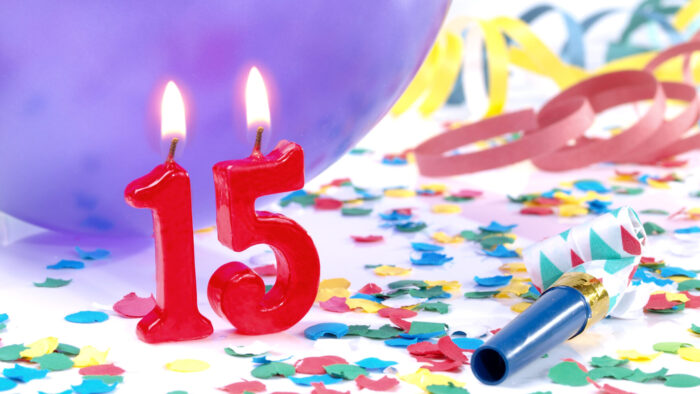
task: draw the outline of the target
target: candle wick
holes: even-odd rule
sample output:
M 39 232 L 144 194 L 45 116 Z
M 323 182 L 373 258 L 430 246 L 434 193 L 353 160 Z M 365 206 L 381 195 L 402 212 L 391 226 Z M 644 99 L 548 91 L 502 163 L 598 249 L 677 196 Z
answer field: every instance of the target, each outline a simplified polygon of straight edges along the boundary
M 264 130 L 264 128 L 262 127 L 258 127 L 256 137 L 253 151 L 256 152 L 260 152 L 261 148 L 262 135 Z
M 179 142 L 179 139 L 176 137 L 171 140 L 168 157 L 167 161 L 173 161 L 173 160 L 178 142 Z

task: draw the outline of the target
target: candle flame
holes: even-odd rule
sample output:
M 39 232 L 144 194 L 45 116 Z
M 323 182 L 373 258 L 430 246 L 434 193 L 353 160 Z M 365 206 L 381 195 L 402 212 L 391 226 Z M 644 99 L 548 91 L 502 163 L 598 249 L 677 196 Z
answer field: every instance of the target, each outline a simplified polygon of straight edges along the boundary
M 173 81 L 169 81 L 166 86 L 161 103 L 161 137 L 169 143 L 171 139 L 176 138 L 183 139 L 186 134 L 186 130 L 185 109 L 184 100 L 179 89 Z
M 249 129 L 254 129 L 259 126 L 266 127 L 270 125 L 270 114 L 267 91 L 262 76 L 257 68 L 254 67 L 250 70 L 247 82 L 245 94 L 246 102 L 246 112 L 247 124 Z

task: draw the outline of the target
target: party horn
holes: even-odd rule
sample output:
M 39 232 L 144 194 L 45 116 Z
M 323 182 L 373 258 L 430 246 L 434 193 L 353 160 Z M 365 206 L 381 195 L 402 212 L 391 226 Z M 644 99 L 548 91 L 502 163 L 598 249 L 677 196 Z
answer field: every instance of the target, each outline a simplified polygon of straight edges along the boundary
M 476 350 L 471 359 L 471 367 L 474 374 L 482 383 L 490 385 L 500 384 L 510 375 L 559 344 L 578 335 L 610 313 L 628 287 L 641 258 L 642 251 L 646 245 L 646 235 L 637 214 L 630 207 L 622 207 L 600 216 L 592 221 L 572 228 L 554 237 L 549 238 L 524 250 L 524 260 L 535 286 L 545 290 L 538 300 Z

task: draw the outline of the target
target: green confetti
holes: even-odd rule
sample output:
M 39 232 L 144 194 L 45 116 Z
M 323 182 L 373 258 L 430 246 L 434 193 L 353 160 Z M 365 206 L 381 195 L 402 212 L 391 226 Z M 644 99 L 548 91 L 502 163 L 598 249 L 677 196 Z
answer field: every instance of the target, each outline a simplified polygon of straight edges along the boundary
M 266 352 L 258 354 L 248 353 L 239 353 L 234 350 L 228 347 L 223 350 L 229 355 L 235 357 L 251 357 L 258 356 L 262 354 L 265 354 Z
M 311 206 L 315 204 L 315 200 L 318 198 L 318 194 L 307 193 L 309 194 L 297 195 L 290 198 L 281 200 L 279 204 L 283 207 L 290 205 L 291 203 L 295 203 L 299 204 L 303 207 Z
M 645 190 L 642 188 L 626 187 L 618 186 L 612 186 L 612 189 L 615 194 L 636 195 L 642 194 Z
M 646 209 L 641 211 L 638 213 L 644 214 L 661 215 L 668 216 L 669 214 L 669 212 L 661 209 Z
M 423 229 L 427 228 L 427 224 L 423 222 L 407 222 L 409 223 L 405 223 L 397 224 L 395 227 L 396 230 L 400 232 L 406 233 L 410 233 L 422 231 Z
M 370 208 L 347 208 L 343 207 L 341 211 L 342 216 L 365 216 L 369 215 L 372 211 L 372 209 Z
M 453 196 L 449 195 L 451 196 L 447 196 L 443 199 L 446 201 L 455 202 L 462 202 L 471 201 L 475 198 L 471 197 L 463 197 Z
M 577 364 L 573 362 L 566 361 L 558 364 L 551 368 L 548 373 L 548 377 L 555 383 L 570 386 L 584 386 L 589 384 L 587 379 L 588 375 L 582 370 L 581 370 Z
M 367 325 L 351 325 L 349 326 L 348 327 L 348 332 L 344 335 L 349 336 L 363 336 L 369 331 L 370 327 Z
M 103 382 L 104 384 L 109 385 L 116 383 L 122 383 L 124 379 L 123 376 L 107 375 L 88 375 L 83 377 L 84 380 L 99 380 Z
M 631 370 L 623 367 L 612 366 L 608 367 L 595 368 L 589 371 L 588 375 L 591 379 L 596 380 L 602 378 L 606 378 L 623 379 L 635 373 Z
M 364 333 L 359 335 L 367 338 L 374 339 L 387 339 L 396 337 L 404 331 L 400 329 L 387 324 L 382 326 L 378 329 L 369 329 Z
M 482 248 L 490 250 L 494 248 L 499 245 L 510 244 L 514 242 L 513 238 L 505 236 L 499 236 L 495 236 L 482 238 L 479 242 Z
M 512 202 L 517 203 L 521 203 L 528 202 L 534 200 L 539 197 L 539 194 L 524 194 L 516 197 L 515 197 L 508 195 L 507 198 Z
M 678 286 L 678 291 L 683 291 L 697 289 L 695 290 L 700 290 L 700 280 L 696 279 L 691 279 L 679 283 Z
M 645 231 L 648 235 L 660 235 L 665 233 L 666 231 L 664 228 L 655 223 L 647 221 L 649 222 L 643 222 L 643 227 Z
M 66 280 L 47 277 L 43 283 L 40 283 L 34 282 L 34 286 L 38 287 L 47 288 L 57 288 L 67 286 L 70 282 L 71 284 L 72 279 Z
M 413 289 L 409 290 L 409 294 L 413 297 L 418 298 L 430 298 L 441 297 L 445 293 L 442 286 L 436 286 L 425 289 Z
M 651 309 L 647 310 L 645 309 L 646 312 L 655 313 L 660 313 L 665 314 L 682 312 L 685 308 L 685 304 L 681 303 L 671 308 L 665 309 Z
M 177 390 L 175 391 L 171 391 L 166 394 L 188 394 L 188 392 L 183 390 Z
M 469 230 L 465 230 L 460 233 L 460 236 L 466 240 L 473 241 L 479 240 L 482 236 L 473 231 Z
M 72 368 L 74 364 L 70 358 L 64 354 L 60 353 L 50 353 L 38 357 L 32 358 L 31 361 L 38 363 L 41 369 L 47 369 L 51 371 L 58 371 L 67 370 Z
M 665 368 L 663 368 L 658 371 L 650 373 L 646 373 L 637 368 L 633 372 L 633 374 L 624 379 L 627 380 L 634 381 L 640 383 L 644 383 L 650 380 L 657 379 L 661 379 L 665 377 L 668 370 Z
M 699 334 L 700 336 L 700 326 L 693 324 L 691 324 L 691 326 L 690 330 L 696 334 Z
M 261 365 L 252 370 L 251 374 L 255 377 L 261 379 L 268 379 L 274 376 L 281 376 L 286 377 L 291 376 L 295 374 L 295 370 L 294 366 L 286 363 L 278 362 L 272 362 Z
M 445 332 L 446 328 L 446 324 L 444 323 L 427 322 L 417 321 L 412 321 L 408 334 L 411 335 L 429 334 L 439 332 Z
M 686 388 L 700 386 L 700 378 L 692 375 L 682 374 L 674 374 L 672 375 L 667 375 L 666 378 L 665 386 L 672 387 Z
M 6 324 L 4 323 L 0 323 L 0 330 L 4 329 L 6 328 Z
M 449 312 L 449 304 L 444 303 L 439 301 L 437 302 L 428 302 L 419 304 L 414 310 L 423 310 L 431 312 L 437 312 L 441 314 L 445 314 Z
M 426 288 L 429 286 L 426 282 L 419 280 L 398 280 L 400 281 L 395 281 L 388 284 L 388 287 L 392 289 L 396 289 L 409 287 Z
M 491 298 L 499 293 L 499 291 L 478 291 L 474 292 L 467 292 L 463 295 L 467 298 L 474 299 L 476 299 Z
M 455 386 L 452 382 L 448 382 L 448 385 L 429 385 L 425 388 L 429 393 L 434 394 L 470 394 L 467 390 L 463 388 Z
M 369 149 L 365 148 L 352 148 L 348 153 L 348 154 L 353 155 L 360 155 L 368 153 L 372 153 L 373 151 Z
M 71 356 L 75 356 L 79 354 L 81 350 L 77 347 L 68 344 L 60 343 L 59 343 L 55 351 L 59 353 L 62 353 Z
M 356 365 L 342 364 L 333 364 L 331 365 L 324 366 L 324 368 L 328 374 L 332 376 L 337 378 L 341 378 L 347 380 L 355 380 L 358 376 L 363 375 L 369 375 L 365 368 Z
M 653 350 L 666 353 L 677 354 L 678 350 L 682 347 L 692 347 L 692 345 L 690 344 L 678 342 L 661 342 L 653 345 Z
M 5 346 L 0 348 L 0 361 L 13 361 L 17 360 L 21 358 L 20 353 L 24 350 L 28 348 L 23 345 L 19 344 L 11 345 Z

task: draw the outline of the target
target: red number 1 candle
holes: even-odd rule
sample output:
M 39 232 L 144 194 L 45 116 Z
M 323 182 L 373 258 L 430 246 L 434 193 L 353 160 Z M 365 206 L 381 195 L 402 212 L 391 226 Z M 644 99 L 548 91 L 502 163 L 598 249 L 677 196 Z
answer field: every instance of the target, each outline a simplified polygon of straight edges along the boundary
M 153 214 L 156 261 L 156 307 L 137 324 L 137 334 L 140 339 L 149 343 L 190 340 L 208 337 L 214 330 L 209 320 L 200 314 L 197 305 L 190 181 L 188 173 L 173 160 L 178 137 L 172 139 L 170 152 L 164 164 L 159 165 L 146 175 L 130 183 L 125 190 L 125 197 L 128 204 L 137 208 L 150 208 Z M 184 103 L 179 91 L 173 82 L 169 82 L 163 95 L 161 129 L 163 137 L 185 134 L 185 120 Z
M 261 278 L 241 262 L 230 262 L 220 267 L 211 277 L 208 288 L 209 301 L 215 311 L 234 325 L 242 334 L 264 334 L 285 330 L 299 321 L 312 306 L 318 291 L 320 268 L 318 255 L 313 242 L 302 227 L 292 220 L 282 215 L 255 211 L 255 199 L 261 196 L 300 189 L 304 184 L 303 150 L 298 144 L 282 140 L 270 154 L 264 155 L 259 151 L 263 127 L 269 124 L 269 111 L 264 83 L 259 72 L 254 67 L 250 73 L 246 90 L 247 117 L 249 128 L 257 126 L 257 137 L 252 154 L 246 159 L 220 162 L 213 167 L 217 205 L 217 229 L 220 242 L 235 251 L 242 251 L 256 244 L 268 244 L 274 252 L 277 262 L 277 276 L 275 284 L 269 292 L 265 293 L 265 286 Z

